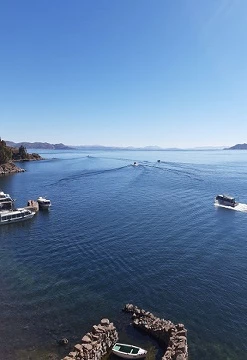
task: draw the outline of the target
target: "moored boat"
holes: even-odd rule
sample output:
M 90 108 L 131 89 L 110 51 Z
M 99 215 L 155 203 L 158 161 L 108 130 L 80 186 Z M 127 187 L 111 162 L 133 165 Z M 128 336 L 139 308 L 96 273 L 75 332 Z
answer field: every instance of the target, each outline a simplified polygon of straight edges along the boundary
M 231 197 L 227 195 L 218 195 L 215 197 L 215 201 L 217 204 L 227 206 L 234 207 L 238 204 L 235 199 L 234 197 Z
M 43 197 L 39 197 L 37 200 L 38 203 L 40 208 L 43 209 L 47 209 L 51 206 L 51 202 L 50 200 Z
M 113 346 L 112 351 L 113 353 L 118 356 L 122 358 L 129 359 L 138 359 L 146 357 L 147 351 L 139 347 L 132 345 L 125 344 L 119 343 L 117 343 Z
M 10 210 L 4 210 L 0 212 L 0 225 L 9 224 L 11 223 L 23 221 L 32 218 L 35 214 L 36 213 L 32 211 L 24 208 L 16 208 L 18 209 Z

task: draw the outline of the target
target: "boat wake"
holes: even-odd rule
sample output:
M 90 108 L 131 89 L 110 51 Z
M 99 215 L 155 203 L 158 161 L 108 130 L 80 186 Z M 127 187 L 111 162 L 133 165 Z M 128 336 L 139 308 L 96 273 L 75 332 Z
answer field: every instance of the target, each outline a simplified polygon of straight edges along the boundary
M 106 169 L 89 171 L 84 171 L 78 174 L 69 176 L 65 178 L 63 178 L 54 183 L 53 183 L 48 186 L 55 185 L 56 185 L 60 183 L 65 182 L 77 180 L 84 177 L 90 177 L 99 175 L 112 172 L 115 172 L 129 167 L 129 165 L 127 165 L 117 168 Z
M 247 212 L 247 204 L 242 203 L 238 203 L 238 205 L 234 206 L 236 207 L 222 205 L 215 203 L 215 206 L 228 209 L 231 210 L 243 212 Z
M 157 169 L 161 171 L 173 173 L 177 175 L 181 175 L 185 177 L 189 178 L 196 181 L 205 181 L 201 178 L 200 178 L 195 174 L 191 171 L 187 171 L 183 169 L 179 169 L 173 168 L 150 165 L 145 165 L 146 167 L 153 168 Z

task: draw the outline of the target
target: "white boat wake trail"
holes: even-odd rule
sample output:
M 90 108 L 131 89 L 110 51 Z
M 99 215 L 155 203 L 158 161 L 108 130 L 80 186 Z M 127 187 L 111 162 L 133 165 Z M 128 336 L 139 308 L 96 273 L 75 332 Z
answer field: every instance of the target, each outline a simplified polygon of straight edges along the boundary
M 215 206 L 228 209 L 231 210 L 233 210 L 243 212 L 247 212 L 247 204 L 241 203 L 237 203 L 239 204 L 234 207 L 222 205 L 216 203 Z

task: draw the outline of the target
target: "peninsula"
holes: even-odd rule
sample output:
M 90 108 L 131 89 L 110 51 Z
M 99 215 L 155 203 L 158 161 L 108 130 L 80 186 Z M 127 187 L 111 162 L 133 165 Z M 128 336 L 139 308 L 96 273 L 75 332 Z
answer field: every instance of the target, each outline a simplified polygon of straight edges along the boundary
M 228 148 L 224 148 L 224 150 L 247 150 L 247 143 L 242 143 L 244 144 L 237 144 L 233 146 Z
M 13 173 L 24 172 L 25 170 L 15 165 L 15 162 L 26 161 L 42 160 L 43 159 L 40 155 L 35 153 L 29 154 L 24 146 L 22 146 L 22 145 L 18 148 L 7 146 L 6 142 L 0 138 L 0 175 L 3 175 Z

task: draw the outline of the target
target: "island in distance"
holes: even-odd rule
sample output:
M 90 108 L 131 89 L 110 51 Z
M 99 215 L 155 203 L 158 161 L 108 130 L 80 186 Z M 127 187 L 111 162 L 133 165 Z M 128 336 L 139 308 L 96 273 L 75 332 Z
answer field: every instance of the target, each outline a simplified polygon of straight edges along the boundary
M 247 143 L 243 143 L 245 144 L 237 144 L 233 146 L 228 148 L 224 148 L 224 150 L 247 150 Z

